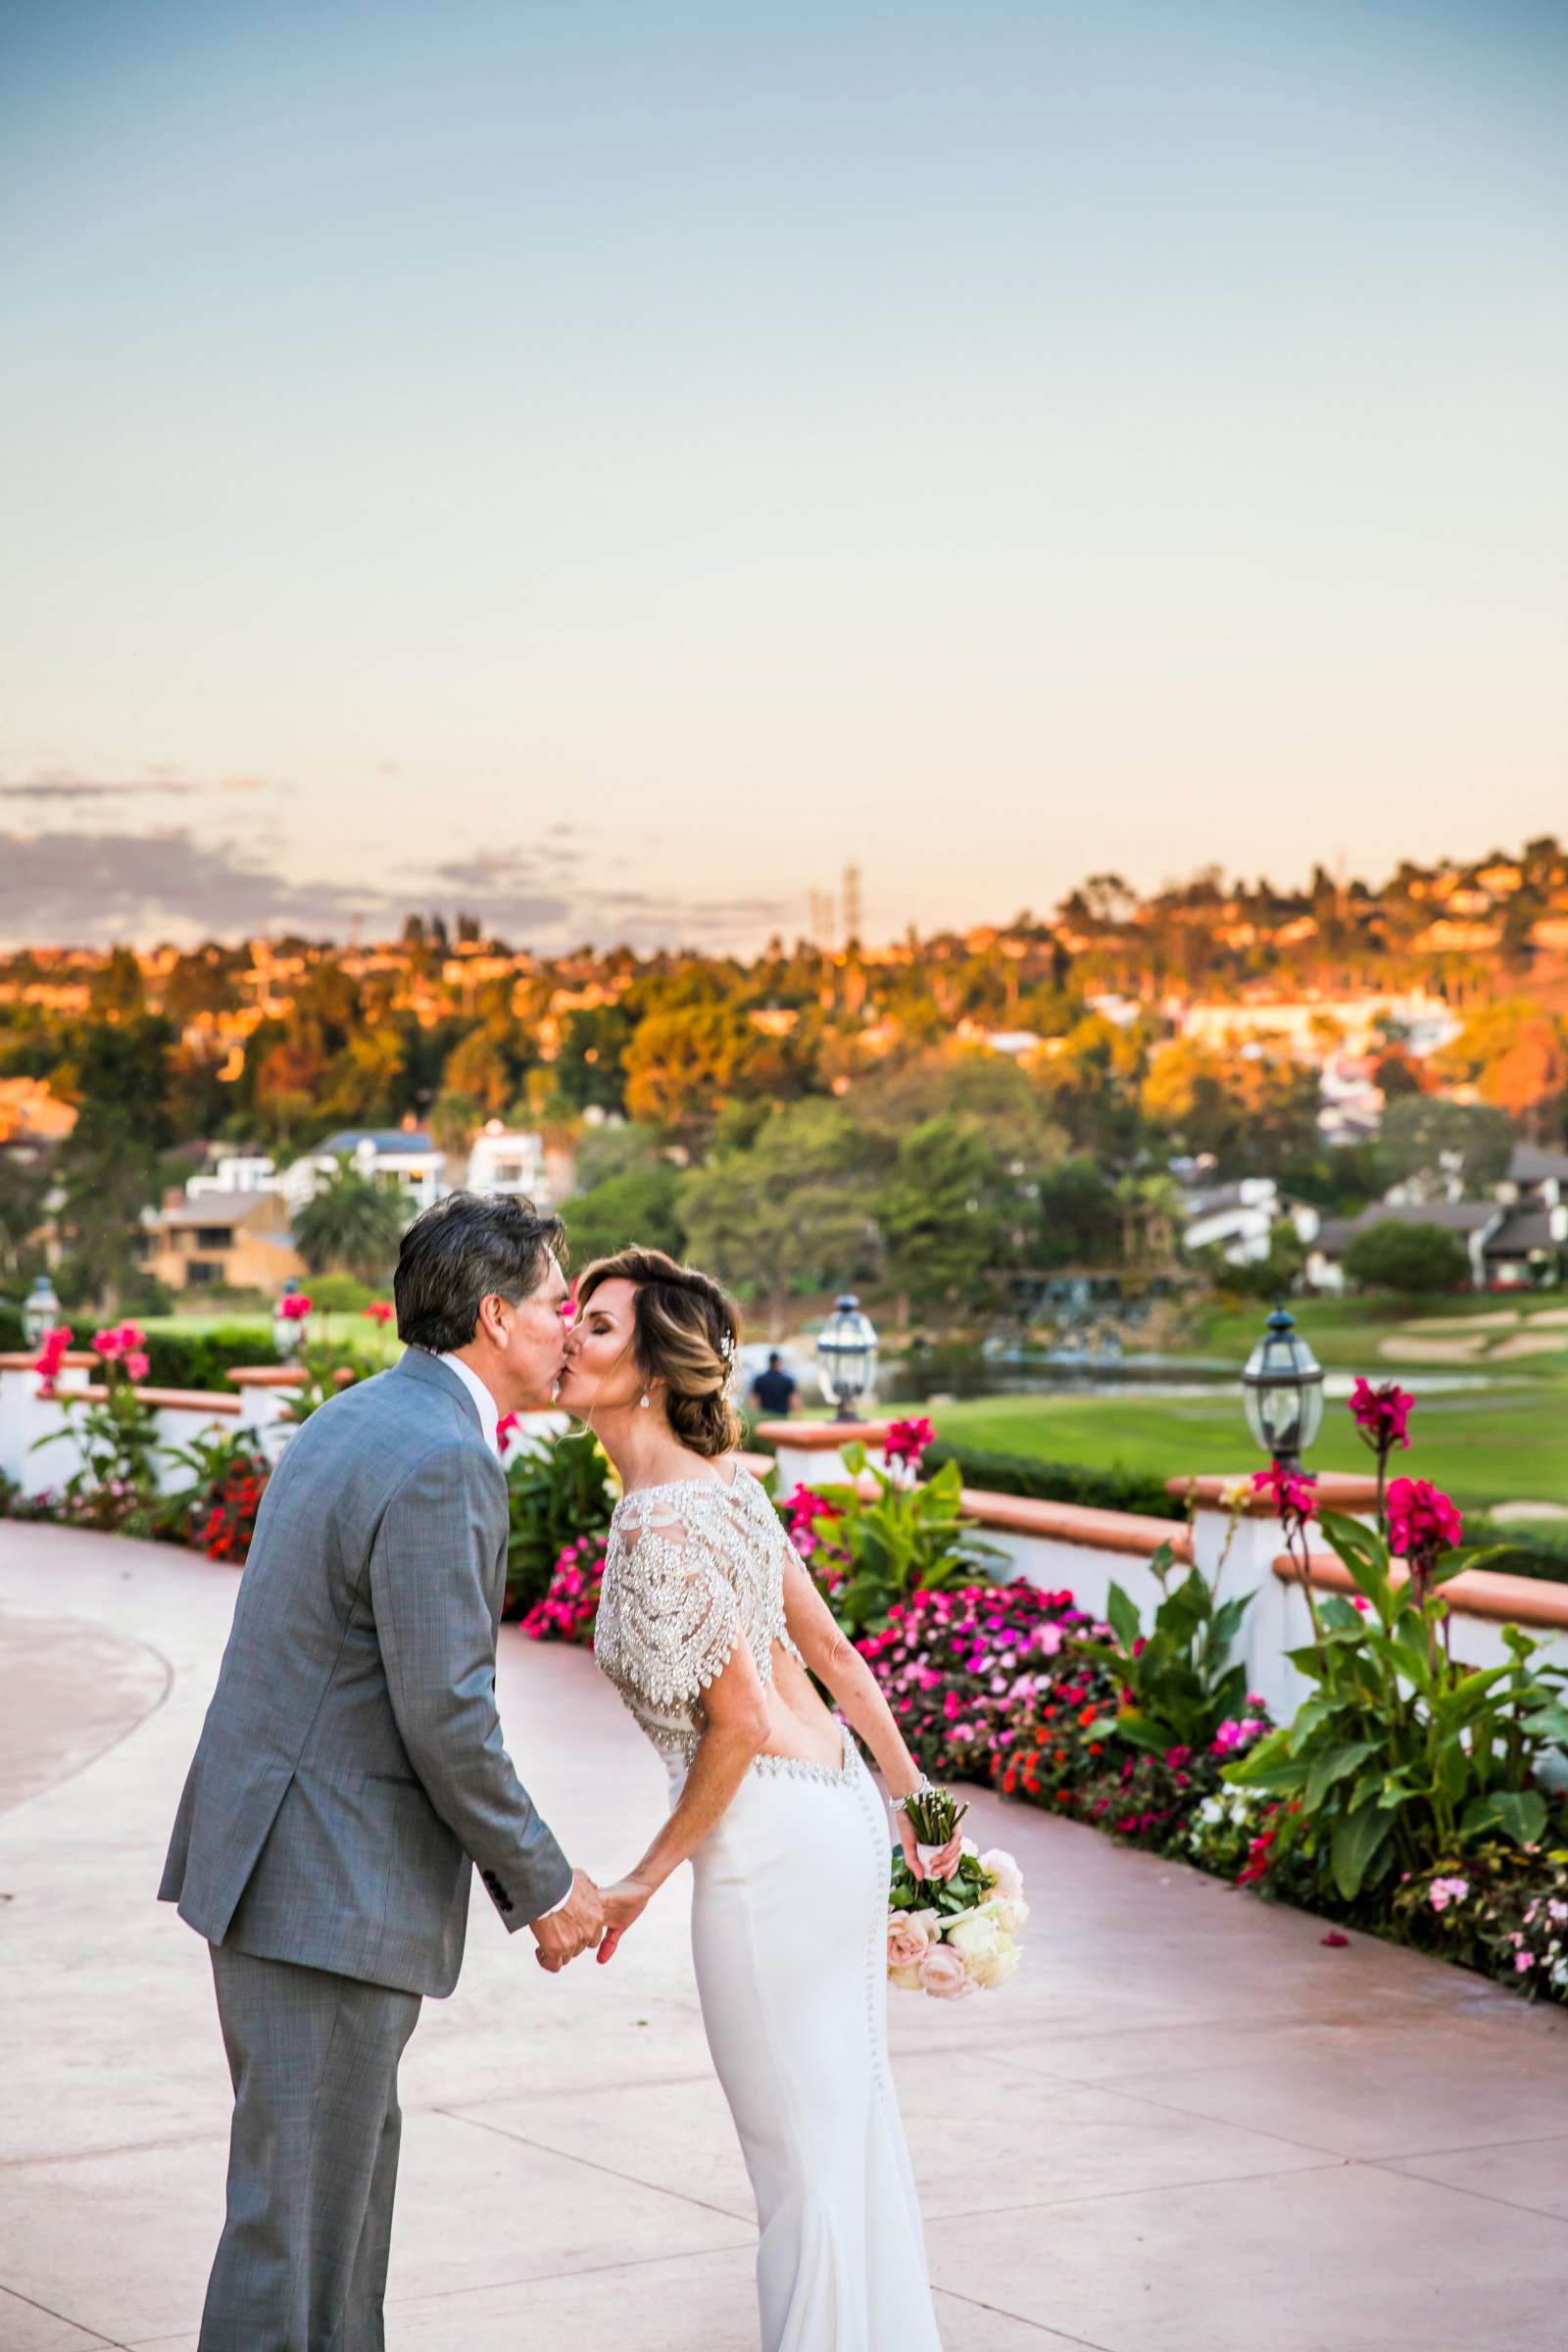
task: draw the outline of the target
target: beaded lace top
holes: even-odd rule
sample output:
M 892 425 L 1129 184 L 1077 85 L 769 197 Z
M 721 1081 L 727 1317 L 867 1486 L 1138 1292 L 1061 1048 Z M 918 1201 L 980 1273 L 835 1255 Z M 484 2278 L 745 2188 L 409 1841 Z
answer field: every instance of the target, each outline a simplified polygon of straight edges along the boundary
M 789 1543 L 766 1494 L 756 1479 L 739 1467 L 730 1486 L 702 1477 L 651 1487 L 622 1497 L 612 1516 L 593 1645 L 597 1660 L 657 1748 L 689 1761 L 707 1725 L 700 1695 L 728 1663 L 738 1642 L 745 1639 L 764 1686 L 773 1682 L 773 1644 L 800 1657 L 786 1627 L 783 1582 Z

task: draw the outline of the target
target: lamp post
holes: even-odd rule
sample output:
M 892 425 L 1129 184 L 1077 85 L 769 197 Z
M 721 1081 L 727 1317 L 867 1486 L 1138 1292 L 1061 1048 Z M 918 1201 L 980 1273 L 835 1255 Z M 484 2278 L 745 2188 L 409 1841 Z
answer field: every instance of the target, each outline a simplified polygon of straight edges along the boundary
M 1274 1460 L 1294 1469 L 1318 1433 L 1323 1417 L 1323 1372 L 1284 1303 L 1278 1299 L 1241 1376 L 1248 1423 L 1255 1441 Z
M 22 1320 L 24 1337 L 29 1347 L 40 1348 L 48 1331 L 58 1325 L 61 1310 L 60 1301 L 46 1274 L 39 1274 L 33 1283 L 22 1309 Z
M 835 1407 L 835 1420 L 850 1423 L 857 1421 L 856 1403 L 873 1387 L 877 1360 L 877 1333 L 854 1294 L 846 1293 L 839 1297 L 816 1341 L 817 1373 L 825 1399 Z
M 299 1354 L 305 1336 L 305 1317 L 310 1302 L 302 1298 L 297 1280 L 290 1278 L 285 1283 L 272 1316 L 272 1334 L 279 1360 L 285 1363 L 292 1362 Z

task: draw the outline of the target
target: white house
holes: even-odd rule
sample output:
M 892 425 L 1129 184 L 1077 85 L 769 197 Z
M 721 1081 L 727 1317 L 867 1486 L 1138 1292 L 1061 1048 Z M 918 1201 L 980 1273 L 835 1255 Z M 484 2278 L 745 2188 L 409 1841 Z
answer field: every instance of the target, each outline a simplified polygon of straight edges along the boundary
M 185 1187 L 186 1196 L 192 1199 L 205 1195 L 220 1194 L 230 1198 L 235 1194 L 253 1196 L 275 1192 L 280 1188 L 274 1160 L 265 1153 L 240 1151 L 220 1151 L 210 1171 L 190 1176 Z
M 549 1205 L 551 1193 L 543 1139 L 537 1132 L 507 1129 L 499 1119 L 491 1119 L 475 1139 L 467 1160 L 466 1183 L 469 1191 L 521 1197 L 542 1207 Z
M 304 1205 L 345 1155 L 359 1172 L 389 1183 L 405 1196 L 409 1219 L 441 1199 L 449 1189 L 444 1181 L 442 1155 L 430 1135 L 420 1130 L 389 1130 L 350 1129 L 337 1131 L 283 1171 L 282 1189 L 292 1213 Z
M 1318 1212 L 1308 1204 L 1291 1204 L 1281 1199 L 1275 1179 L 1260 1177 L 1202 1187 L 1185 1187 L 1182 1242 L 1189 1252 L 1219 1246 L 1227 1263 L 1238 1265 L 1264 1262 L 1269 1254 L 1272 1228 L 1279 1219 L 1289 1217 L 1303 1243 L 1315 1240 L 1319 1224 Z

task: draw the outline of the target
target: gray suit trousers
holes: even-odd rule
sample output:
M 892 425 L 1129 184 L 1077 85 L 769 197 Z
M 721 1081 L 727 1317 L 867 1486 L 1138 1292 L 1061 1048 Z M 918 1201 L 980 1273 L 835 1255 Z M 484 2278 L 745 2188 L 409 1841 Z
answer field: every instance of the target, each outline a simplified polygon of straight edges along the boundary
M 228 2172 L 226 2221 L 209 2280 L 198 2352 L 383 2352 L 382 2311 L 400 2137 L 396 2070 L 421 2007 L 417 1994 L 215 1945 L 211 1949 L 220 2019 L 235 2093 Z

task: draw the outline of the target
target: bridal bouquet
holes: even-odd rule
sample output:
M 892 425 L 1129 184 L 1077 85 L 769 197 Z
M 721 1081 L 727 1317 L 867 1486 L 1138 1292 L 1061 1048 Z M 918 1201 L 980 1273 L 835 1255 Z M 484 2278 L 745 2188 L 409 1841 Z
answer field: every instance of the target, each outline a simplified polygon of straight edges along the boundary
M 1021 1876 L 1012 1856 L 998 1848 L 980 1855 L 971 1839 L 963 1838 L 959 1864 L 946 1882 L 914 1876 L 901 1846 L 894 1848 L 887 1942 L 889 1982 L 942 1999 L 961 1999 L 977 1991 L 999 1989 L 1014 1972 L 1022 1955 L 1017 1937 L 1028 1916 Z M 944 1790 L 911 1798 L 906 1806 L 922 1866 L 952 1838 L 966 1809 Z

